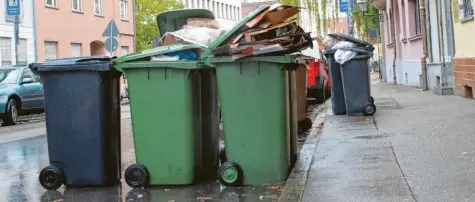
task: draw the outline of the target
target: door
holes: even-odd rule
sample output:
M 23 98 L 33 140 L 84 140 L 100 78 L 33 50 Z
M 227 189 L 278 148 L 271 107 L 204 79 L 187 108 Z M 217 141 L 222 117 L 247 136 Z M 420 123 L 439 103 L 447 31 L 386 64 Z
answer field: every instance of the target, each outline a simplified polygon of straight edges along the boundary
M 20 84 L 19 82 L 20 88 L 19 92 L 22 102 L 22 109 L 32 109 L 43 108 L 43 101 L 44 103 L 43 94 L 43 88 L 39 78 L 28 68 L 24 68 L 20 78 Z

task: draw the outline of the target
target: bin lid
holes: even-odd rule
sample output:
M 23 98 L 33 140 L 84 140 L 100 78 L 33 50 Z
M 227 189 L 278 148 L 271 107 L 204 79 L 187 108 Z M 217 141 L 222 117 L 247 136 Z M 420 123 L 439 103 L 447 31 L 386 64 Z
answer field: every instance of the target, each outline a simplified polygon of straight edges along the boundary
M 187 19 L 190 18 L 204 18 L 215 19 L 214 15 L 210 10 L 202 9 L 181 9 L 179 10 L 174 10 L 161 13 L 157 15 L 157 19 L 158 27 L 160 31 L 160 36 L 162 36 L 166 33 L 169 32 L 173 32 L 179 30 L 183 28 L 183 26 L 187 24 Z
M 52 60 L 48 60 L 42 63 L 33 63 L 29 65 L 30 69 L 35 72 L 59 71 L 75 71 L 79 70 L 86 71 L 108 71 L 113 70 L 110 64 L 114 57 L 104 56 L 89 56 L 87 57 L 79 57 L 65 58 Z
M 358 45 L 361 45 L 373 47 L 373 45 L 367 42 L 350 36 L 339 33 L 331 33 L 333 34 L 328 34 L 328 36 L 336 38 L 340 38 L 350 42 L 354 43 Z
M 193 44 L 173 44 L 171 45 L 165 46 L 161 46 L 135 53 L 122 56 L 114 60 L 114 64 L 127 63 L 127 62 L 138 61 L 142 60 L 151 61 L 147 58 L 154 56 L 156 56 L 179 51 L 197 49 L 201 49 L 201 47 L 197 45 Z
M 271 6 L 266 4 L 258 7 L 252 11 L 250 12 L 243 18 L 234 26 L 225 33 L 222 35 L 211 44 L 209 46 L 201 55 L 200 60 L 205 61 L 209 58 L 213 57 L 213 55 L 212 51 L 221 45 L 226 41 L 236 34 L 245 24 L 252 20 L 258 15 L 270 7 Z

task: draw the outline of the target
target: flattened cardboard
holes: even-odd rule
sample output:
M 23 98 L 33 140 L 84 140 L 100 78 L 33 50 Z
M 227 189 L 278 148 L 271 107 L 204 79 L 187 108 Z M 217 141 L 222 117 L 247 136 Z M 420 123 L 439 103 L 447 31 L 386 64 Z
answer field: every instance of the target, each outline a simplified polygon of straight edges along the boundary
M 276 25 L 283 22 L 287 19 L 299 13 L 300 11 L 301 10 L 297 7 L 290 7 L 292 8 L 287 8 L 279 11 L 275 11 L 268 13 L 264 16 L 264 20 L 271 23 L 272 25 Z

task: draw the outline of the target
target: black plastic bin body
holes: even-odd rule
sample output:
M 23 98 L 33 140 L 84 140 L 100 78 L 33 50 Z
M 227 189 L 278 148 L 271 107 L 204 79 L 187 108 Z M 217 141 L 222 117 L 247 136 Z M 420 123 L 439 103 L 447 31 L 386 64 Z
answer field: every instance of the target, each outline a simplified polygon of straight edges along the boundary
M 341 68 L 340 64 L 336 62 L 334 55 L 337 50 L 335 49 L 333 50 L 329 50 L 324 52 L 324 54 L 327 58 L 328 66 L 329 64 L 329 69 L 331 85 L 331 95 L 332 109 L 334 114 L 337 115 L 342 115 L 346 113 L 345 97 L 344 94 L 343 88 L 342 77 L 340 68 Z
M 365 106 L 372 104 L 371 97 L 369 67 L 368 61 L 373 55 L 360 55 L 353 58 L 345 63 L 341 67 L 341 72 L 343 84 L 345 99 L 346 111 L 349 116 L 355 116 L 364 115 Z
M 62 171 L 63 183 L 67 186 L 104 186 L 116 184 L 120 179 L 121 174 L 120 165 L 120 86 L 120 73 L 113 70 L 110 57 L 90 57 L 88 58 L 71 58 L 30 65 L 31 69 L 40 75 L 43 81 L 45 101 L 45 115 L 50 165 Z M 44 187 L 48 189 L 56 189 L 53 187 Z

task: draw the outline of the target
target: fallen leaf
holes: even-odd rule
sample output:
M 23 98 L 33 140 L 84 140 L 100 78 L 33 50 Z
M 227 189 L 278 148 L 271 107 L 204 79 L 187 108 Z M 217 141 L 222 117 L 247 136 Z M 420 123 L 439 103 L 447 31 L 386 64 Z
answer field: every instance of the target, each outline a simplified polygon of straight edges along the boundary
M 175 202 L 175 200 L 170 200 L 167 202 Z
M 275 186 L 270 186 L 269 189 L 272 190 L 276 190 L 281 191 L 285 188 L 283 187 L 285 186 L 279 185 Z
M 209 200 L 212 200 L 214 198 L 212 197 L 198 197 L 197 200 L 199 200 L 201 202 Z

